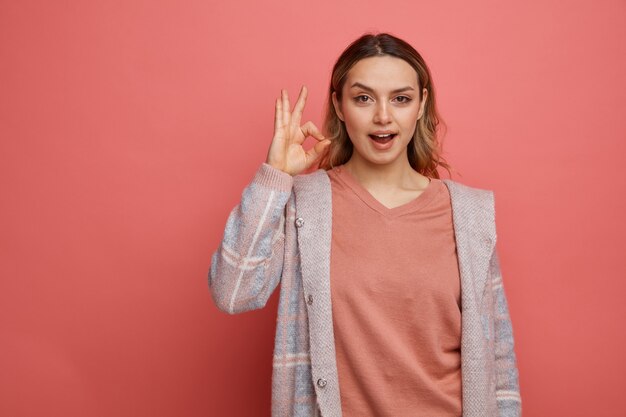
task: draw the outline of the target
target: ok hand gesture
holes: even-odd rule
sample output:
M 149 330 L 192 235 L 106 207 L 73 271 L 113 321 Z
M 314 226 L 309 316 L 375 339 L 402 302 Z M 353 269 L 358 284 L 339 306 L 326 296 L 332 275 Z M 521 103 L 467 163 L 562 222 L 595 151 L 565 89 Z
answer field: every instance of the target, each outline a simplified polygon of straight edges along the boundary
M 297 101 L 291 113 L 287 90 L 281 90 L 281 97 L 276 100 L 274 135 L 268 153 L 266 163 L 278 169 L 291 175 L 296 175 L 306 170 L 319 158 L 326 147 L 330 144 L 330 140 L 325 138 L 316 126 L 310 121 L 300 126 L 301 117 L 304 109 L 307 95 L 307 90 L 304 85 L 301 90 Z M 309 135 L 319 141 L 309 150 L 305 151 L 302 144 Z

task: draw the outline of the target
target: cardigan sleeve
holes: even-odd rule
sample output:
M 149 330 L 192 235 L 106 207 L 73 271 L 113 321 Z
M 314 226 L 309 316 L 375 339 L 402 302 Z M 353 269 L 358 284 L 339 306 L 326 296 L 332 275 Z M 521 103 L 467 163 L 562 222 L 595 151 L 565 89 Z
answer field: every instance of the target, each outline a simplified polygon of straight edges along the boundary
M 503 284 L 498 253 L 495 247 L 490 262 L 490 274 L 492 281 L 495 303 L 495 357 L 496 379 L 496 397 L 499 417 L 521 417 L 521 399 L 516 355 L 514 349 L 514 341 L 512 325 L 510 318 L 507 300 Z
M 263 163 L 258 169 L 252 181 L 243 191 L 239 204 L 232 209 L 227 220 L 222 240 L 217 250 L 212 254 L 208 280 L 210 292 L 217 307 L 221 310 L 230 314 L 239 313 L 264 307 L 268 299 L 276 287 L 282 274 L 285 240 L 285 222 L 286 208 L 293 186 L 293 179 L 291 175 Z

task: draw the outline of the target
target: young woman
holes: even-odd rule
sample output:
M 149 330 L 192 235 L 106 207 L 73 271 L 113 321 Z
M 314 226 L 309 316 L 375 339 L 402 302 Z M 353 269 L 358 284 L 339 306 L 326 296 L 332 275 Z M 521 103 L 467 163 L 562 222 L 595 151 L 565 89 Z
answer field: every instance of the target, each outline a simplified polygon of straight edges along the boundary
M 212 257 L 208 283 L 217 307 L 232 314 L 263 307 L 274 289 L 281 283 L 272 380 L 272 416 L 451 416 L 458 417 L 521 416 L 521 403 L 512 329 L 497 254 L 493 192 L 438 178 L 437 166 L 449 168 L 439 155 L 435 91 L 429 70 L 419 53 L 403 40 L 385 33 L 360 37 L 343 52 L 333 68 L 323 135 L 312 122 L 300 123 L 308 91 L 303 87 L 292 111 L 286 90 L 276 102 L 274 136 L 266 159 L 243 192 L 241 201 L 230 213 L 221 244 Z M 301 146 L 310 135 L 318 142 L 308 151 Z M 303 173 L 319 161 L 321 167 L 310 174 Z

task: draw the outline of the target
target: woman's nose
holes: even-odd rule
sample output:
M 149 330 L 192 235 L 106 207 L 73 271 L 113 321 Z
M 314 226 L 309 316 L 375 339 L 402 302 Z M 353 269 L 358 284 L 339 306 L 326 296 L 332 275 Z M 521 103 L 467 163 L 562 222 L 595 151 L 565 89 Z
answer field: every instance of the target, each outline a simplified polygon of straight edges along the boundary
M 386 124 L 390 122 L 391 120 L 388 107 L 386 103 L 383 102 L 378 104 L 377 105 L 374 117 L 374 121 L 375 123 Z

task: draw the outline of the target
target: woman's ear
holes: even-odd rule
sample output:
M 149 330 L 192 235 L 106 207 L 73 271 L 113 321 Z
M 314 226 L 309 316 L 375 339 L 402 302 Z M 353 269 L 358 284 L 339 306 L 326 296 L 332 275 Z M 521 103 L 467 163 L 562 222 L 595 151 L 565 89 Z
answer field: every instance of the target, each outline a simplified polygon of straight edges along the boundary
M 333 92 L 332 95 L 332 100 L 335 111 L 341 121 L 344 121 L 344 118 L 341 109 L 340 103 L 338 102 L 336 92 Z
M 423 88 L 422 98 L 422 102 L 420 103 L 420 107 L 418 115 L 418 120 L 422 117 L 424 112 L 425 106 L 428 96 L 428 90 L 425 88 Z

